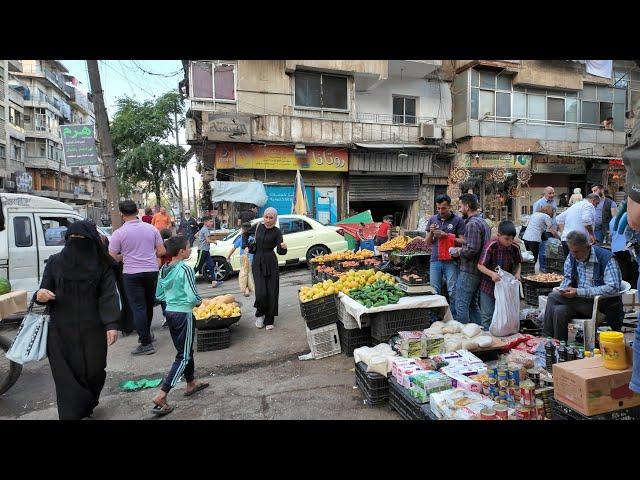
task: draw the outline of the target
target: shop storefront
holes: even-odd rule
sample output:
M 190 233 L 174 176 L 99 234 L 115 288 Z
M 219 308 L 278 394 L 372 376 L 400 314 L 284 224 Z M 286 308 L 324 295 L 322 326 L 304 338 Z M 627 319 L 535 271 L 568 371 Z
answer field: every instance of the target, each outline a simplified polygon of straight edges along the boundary
M 533 158 L 532 172 L 533 174 L 527 189 L 526 201 L 522 202 L 522 214 L 532 214 L 531 210 L 534 203 L 543 196 L 544 189 L 549 186 L 554 187 L 556 200 L 559 207 L 566 207 L 575 188 L 580 188 L 583 196 L 589 193 L 587 179 L 587 166 L 584 158 L 576 156 L 536 155 Z
M 294 182 L 297 169 L 300 170 L 305 186 L 310 216 L 324 224 L 336 223 L 344 214 L 346 209 L 345 188 L 345 180 L 348 169 L 348 152 L 345 148 L 311 147 L 297 149 L 291 145 L 225 144 L 221 143 L 216 146 L 215 161 L 218 177 L 225 180 L 244 181 L 254 179 L 264 183 L 268 198 L 267 203 L 259 209 L 259 215 L 268 207 L 274 207 L 282 214 L 290 214 L 294 190 Z M 238 205 L 227 205 L 227 211 L 230 219 L 237 215 Z
M 476 194 L 479 199 L 481 208 L 485 217 L 495 221 L 510 220 L 519 221 L 521 205 L 526 198 L 526 185 L 531 178 L 532 155 L 510 154 L 471 153 L 458 155 L 455 161 L 455 167 L 452 171 L 451 179 L 459 190 L 459 194 L 468 192 Z

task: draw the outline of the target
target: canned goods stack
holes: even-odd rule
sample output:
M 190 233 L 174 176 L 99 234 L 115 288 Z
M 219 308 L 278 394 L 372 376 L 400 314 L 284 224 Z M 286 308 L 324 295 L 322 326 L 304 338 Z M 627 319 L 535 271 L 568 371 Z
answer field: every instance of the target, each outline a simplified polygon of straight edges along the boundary
M 536 397 L 536 405 L 540 401 L 542 402 L 544 409 L 544 416 L 548 419 L 552 419 L 552 409 L 551 400 L 553 397 L 554 390 L 553 386 L 546 386 L 535 391 Z
M 521 369 L 518 365 L 508 366 L 504 363 L 500 363 L 493 368 L 488 370 L 489 381 L 483 382 L 483 393 L 499 404 L 503 405 L 509 408 L 514 408 L 520 399 L 519 388 L 521 380 Z

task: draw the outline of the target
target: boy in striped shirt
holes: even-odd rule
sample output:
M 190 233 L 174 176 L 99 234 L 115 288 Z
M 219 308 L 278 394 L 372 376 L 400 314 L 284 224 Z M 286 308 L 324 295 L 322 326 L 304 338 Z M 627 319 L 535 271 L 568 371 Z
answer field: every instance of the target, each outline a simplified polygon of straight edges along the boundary
M 177 354 L 169 373 L 161 385 L 161 391 L 153 398 L 154 407 L 150 410 L 153 415 L 165 415 L 173 411 L 174 407 L 167 404 L 166 400 L 168 393 L 179 381 L 180 377 L 184 375 L 187 384 L 185 396 L 189 396 L 209 386 L 208 383 L 195 382 L 194 375 L 193 344 L 195 336 L 195 321 L 192 310 L 202 302 L 196 288 L 194 271 L 183 262 L 191 256 L 191 246 L 187 238 L 183 236 L 174 236 L 165 241 L 166 253 L 172 256 L 171 262 L 160 269 L 156 292 L 156 299 L 166 302 L 166 308 L 165 315 Z

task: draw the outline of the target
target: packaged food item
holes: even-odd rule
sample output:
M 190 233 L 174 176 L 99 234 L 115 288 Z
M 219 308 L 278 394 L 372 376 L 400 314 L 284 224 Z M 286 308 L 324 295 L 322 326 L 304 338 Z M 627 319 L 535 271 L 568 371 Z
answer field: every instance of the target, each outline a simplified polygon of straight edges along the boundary
M 451 384 L 453 388 L 458 388 L 472 392 L 482 393 L 482 383 L 472 379 L 470 377 L 453 372 L 447 373 L 446 374 L 451 380 Z

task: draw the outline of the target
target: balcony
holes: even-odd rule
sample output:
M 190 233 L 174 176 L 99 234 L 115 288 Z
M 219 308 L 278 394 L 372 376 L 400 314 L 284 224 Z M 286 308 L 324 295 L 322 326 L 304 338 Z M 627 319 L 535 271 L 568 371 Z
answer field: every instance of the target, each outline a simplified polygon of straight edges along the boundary
M 65 85 L 65 91 L 69 97 L 69 102 L 73 105 L 84 110 L 86 112 L 90 114 L 94 114 L 93 106 L 91 102 L 90 103 L 87 96 L 82 92 L 76 88 L 70 85 Z
M 45 68 L 44 69 L 37 65 L 28 64 L 30 65 L 23 65 L 21 72 L 14 72 L 15 76 L 36 77 L 43 78 L 48 80 L 51 84 L 58 88 L 59 90 L 64 91 L 65 84 L 63 76 L 59 73 L 52 71 L 51 69 Z
M 20 111 L 24 104 L 24 101 L 22 93 L 13 88 L 9 87 L 8 92 L 9 90 L 9 94 L 8 96 L 9 100 L 19 107 L 20 107 Z
M 30 168 L 41 169 L 45 169 L 52 170 L 57 172 L 60 168 L 60 162 L 56 160 L 49 159 L 48 157 L 42 156 L 26 155 L 24 158 L 25 163 L 25 167 Z M 65 166 L 63 161 L 61 171 L 68 175 L 72 173 L 70 167 Z
M 400 77 L 410 79 L 419 79 L 424 78 L 432 74 L 442 66 L 442 60 L 389 60 L 388 72 L 389 76 Z
M 14 72 L 22 72 L 23 66 L 22 67 L 22 62 L 19 60 L 7 60 L 8 62 L 9 71 L 13 73 Z

